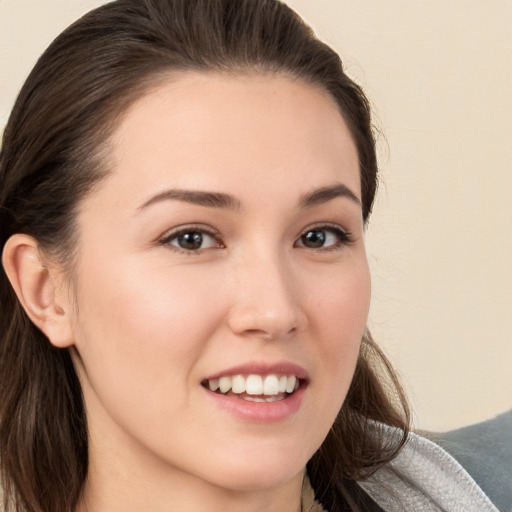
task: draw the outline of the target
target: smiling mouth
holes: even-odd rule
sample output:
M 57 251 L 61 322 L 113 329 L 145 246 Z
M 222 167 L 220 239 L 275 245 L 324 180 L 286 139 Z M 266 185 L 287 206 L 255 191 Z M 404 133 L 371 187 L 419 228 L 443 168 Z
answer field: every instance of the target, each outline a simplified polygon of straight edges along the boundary
M 286 399 L 296 391 L 301 385 L 301 380 L 294 375 L 283 375 L 279 376 L 275 374 L 265 375 L 250 374 L 246 376 L 241 375 L 225 376 L 215 379 L 207 379 L 202 382 L 202 386 L 213 392 L 221 395 L 233 397 L 248 401 L 257 402 L 274 402 Z

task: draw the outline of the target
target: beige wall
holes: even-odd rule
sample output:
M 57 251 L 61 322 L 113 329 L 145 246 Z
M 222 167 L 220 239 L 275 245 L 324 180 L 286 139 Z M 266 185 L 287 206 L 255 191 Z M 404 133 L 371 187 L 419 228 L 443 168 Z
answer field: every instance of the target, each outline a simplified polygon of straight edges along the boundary
M 349 73 L 362 84 L 374 103 L 377 121 L 388 141 L 381 140 L 382 187 L 368 237 L 373 276 L 373 303 L 370 326 L 403 377 L 415 407 L 418 427 L 442 429 L 477 421 L 512 406 L 512 276 L 512 209 L 510 197 L 512 174 L 510 151 L 512 135 L 512 2 L 508 0 L 387 0 L 288 0 L 289 4 L 298 10 L 328 42 L 337 48 L 344 58 Z M 100 0 L 0 0 L 0 125 L 4 124 L 18 88 L 42 49 L 65 25 Z

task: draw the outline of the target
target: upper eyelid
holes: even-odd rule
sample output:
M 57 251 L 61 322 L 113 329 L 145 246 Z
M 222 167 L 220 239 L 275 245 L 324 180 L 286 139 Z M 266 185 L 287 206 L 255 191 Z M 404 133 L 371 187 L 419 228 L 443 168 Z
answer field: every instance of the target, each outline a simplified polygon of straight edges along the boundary
M 183 233 L 191 232 L 193 231 L 202 232 L 214 237 L 218 237 L 220 235 L 219 231 L 207 226 L 199 224 L 185 224 L 168 230 L 162 235 L 157 238 L 160 240 L 167 240 L 171 238 L 175 237 Z
M 318 229 L 333 230 L 340 231 L 347 235 L 351 234 L 350 230 L 347 229 L 341 225 L 337 223 L 327 222 L 318 222 L 320 223 L 315 223 L 308 226 L 301 231 L 299 236 L 308 231 Z
M 217 232 L 203 226 L 185 225 L 185 226 L 172 229 L 162 236 L 157 239 L 157 244 L 176 253 L 190 256 L 197 255 L 214 248 L 218 249 L 225 247 L 224 242 L 219 237 Z M 215 247 L 209 247 L 193 249 L 186 249 L 172 243 L 172 241 L 181 235 L 191 232 L 199 232 L 212 238 L 218 245 Z
M 164 233 L 162 236 L 158 237 L 158 241 L 161 243 L 165 243 L 181 234 L 193 231 L 202 232 L 220 241 L 221 241 L 221 234 L 218 230 L 203 224 L 184 224 L 171 229 Z M 320 229 L 336 231 L 340 232 L 350 240 L 352 239 L 352 233 L 347 229 L 337 223 L 331 222 L 317 222 L 307 226 L 300 231 L 297 236 L 297 241 L 306 233 L 311 230 Z
M 322 230 L 334 232 L 334 233 L 339 239 L 338 247 L 349 245 L 355 242 L 356 240 L 353 235 L 352 232 L 347 229 L 336 223 L 327 223 L 322 223 L 311 225 L 303 230 L 297 239 L 296 244 L 300 241 L 303 235 L 309 231 L 318 230 Z M 314 250 L 330 250 L 334 247 L 330 246 L 325 246 Z M 300 244 L 298 247 L 302 247 Z

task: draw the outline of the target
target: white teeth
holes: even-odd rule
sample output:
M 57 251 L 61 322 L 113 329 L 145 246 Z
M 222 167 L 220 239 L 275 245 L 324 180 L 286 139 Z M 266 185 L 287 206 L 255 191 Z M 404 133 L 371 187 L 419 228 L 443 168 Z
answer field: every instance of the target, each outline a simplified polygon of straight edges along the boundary
M 277 395 L 279 392 L 279 381 L 276 375 L 269 375 L 265 377 L 263 384 L 263 394 L 268 395 Z
M 282 399 L 283 397 L 275 398 L 281 393 L 291 393 L 299 388 L 299 381 L 294 375 L 277 377 L 274 373 L 264 377 L 256 374 L 252 374 L 245 377 L 242 375 L 226 376 L 215 379 L 208 380 L 208 386 L 210 390 L 214 392 L 218 390 L 222 393 L 225 394 L 231 391 L 235 394 L 242 394 L 246 393 L 250 397 L 243 397 L 249 400 L 255 399 L 251 401 L 276 401 L 270 398 Z M 262 395 L 266 395 L 266 398 L 256 399 L 256 397 Z
M 246 393 L 249 395 L 263 395 L 263 381 L 261 376 L 257 375 L 249 375 L 246 380 Z
M 238 376 L 233 376 L 232 381 L 232 388 L 233 393 L 240 394 L 246 391 L 246 382 L 244 377 L 240 375 L 236 375 Z
M 243 399 L 247 401 L 256 402 L 260 402 L 258 403 L 265 402 L 266 402 L 266 399 L 259 396 L 255 396 L 246 395 Z
M 247 395 L 243 397 L 243 400 L 254 402 L 268 402 L 266 403 L 273 402 L 282 400 L 286 397 L 282 396 L 281 397 L 275 396 L 270 396 L 263 398 L 261 397 Z
M 226 393 L 231 389 L 232 385 L 232 381 L 231 377 L 221 377 L 219 380 L 219 384 L 220 390 L 222 393 Z
M 291 376 L 287 378 L 287 382 L 286 391 L 287 393 L 291 393 L 295 390 L 296 378 L 295 376 Z
M 267 402 L 272 402 L 279 401 L 284 399 L 284 397 L 273 396 L 269 396 L 264 400 Z

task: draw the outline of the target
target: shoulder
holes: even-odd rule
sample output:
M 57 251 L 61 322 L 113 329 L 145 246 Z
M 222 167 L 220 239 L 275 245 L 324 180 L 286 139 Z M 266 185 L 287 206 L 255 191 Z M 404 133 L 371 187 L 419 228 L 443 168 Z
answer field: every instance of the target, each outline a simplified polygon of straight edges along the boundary
M 443 433 L 427 433 L 423 434 L 440 446 L 454 457 L 465 469 L 501 511 L 512 511 L 512 411 L 508 411 L 494 418 L 474 425 Z

